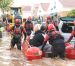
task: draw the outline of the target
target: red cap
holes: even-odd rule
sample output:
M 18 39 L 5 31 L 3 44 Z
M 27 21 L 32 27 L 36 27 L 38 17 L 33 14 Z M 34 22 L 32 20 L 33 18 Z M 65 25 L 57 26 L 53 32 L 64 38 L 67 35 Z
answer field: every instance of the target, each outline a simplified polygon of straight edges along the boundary
M 55 26 L 53 24 L 49 24 L 48 27 L 48 29 L 49 31 L 53 29 L 56 30 Z
M 31 15 L 30 17 L 29 15 L 28 20 L 32 20 Z
M 50 15 L 49 17 L 48 15 L 47 19 L 51 19 Z

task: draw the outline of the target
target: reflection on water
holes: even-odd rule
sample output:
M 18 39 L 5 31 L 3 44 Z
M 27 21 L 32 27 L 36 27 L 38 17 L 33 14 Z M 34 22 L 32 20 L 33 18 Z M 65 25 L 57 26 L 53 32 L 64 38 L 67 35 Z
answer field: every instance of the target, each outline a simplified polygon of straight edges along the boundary
M 65 59 L 67 60 L 62 60 L 57 58 L 53 59 L 49 58 L 45 58 L 36 60 L 28 61 L 26 59 L 23 55 L 21 51 L 17 50 L 16 48 L 12 50 L 8 50 L 10 44 L 10 40 L 11 38 L 7 33 L 3 33 L 3 37 L 4 38 L 0 39 L 0 66 L 75 66 L 75 60 L 71 60 Z
M 24 58 L 22 52 L 16 49 L 10 50 L 8 50 L 9 46 L 10 46 L 10 42 L 11 36 L 10 37 L 7 33 L 3 33 L 3 38 L 0 39 L 0 66 L 23 66 Z

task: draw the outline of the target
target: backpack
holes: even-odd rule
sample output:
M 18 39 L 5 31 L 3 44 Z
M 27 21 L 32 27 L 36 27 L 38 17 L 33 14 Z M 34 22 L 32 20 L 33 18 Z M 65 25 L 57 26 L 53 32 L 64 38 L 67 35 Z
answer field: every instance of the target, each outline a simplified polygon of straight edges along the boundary
M 34 35 L 33 39 L 30 40 L 30 45 L 34 46 L 38 46 L 37 47 L 42 45 L 44 40 L 44 37 L 42 33 L 37 33 L 39 34 Z
M 52 45 L 52 42 L 59 39 L 63 39 L 64 40 L 63 36 L 57 31 L 51 31 L 53 32 L 49 32 L 48 36 L 49 34 L 49 41 Z

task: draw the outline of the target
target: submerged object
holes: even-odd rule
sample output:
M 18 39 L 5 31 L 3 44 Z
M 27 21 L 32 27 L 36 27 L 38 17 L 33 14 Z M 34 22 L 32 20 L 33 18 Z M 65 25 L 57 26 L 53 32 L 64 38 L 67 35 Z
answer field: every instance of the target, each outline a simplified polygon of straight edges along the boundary
M 75 59 L 75 48 L 73 44 L 67 43 L 66 46 L 66 58 L 71 59 Z

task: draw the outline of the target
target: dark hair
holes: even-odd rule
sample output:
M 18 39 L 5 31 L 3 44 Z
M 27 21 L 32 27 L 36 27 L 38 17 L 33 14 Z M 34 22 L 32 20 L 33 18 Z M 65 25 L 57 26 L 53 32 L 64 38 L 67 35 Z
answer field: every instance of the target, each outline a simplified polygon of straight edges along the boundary
M 32 21 L 28 20 L 25 22 L 32 23 L 30 22 Z
M 43 31 L 46 30 L 47 27 L 45 26 L 41 26 L 41 29 L 39 29 Z

